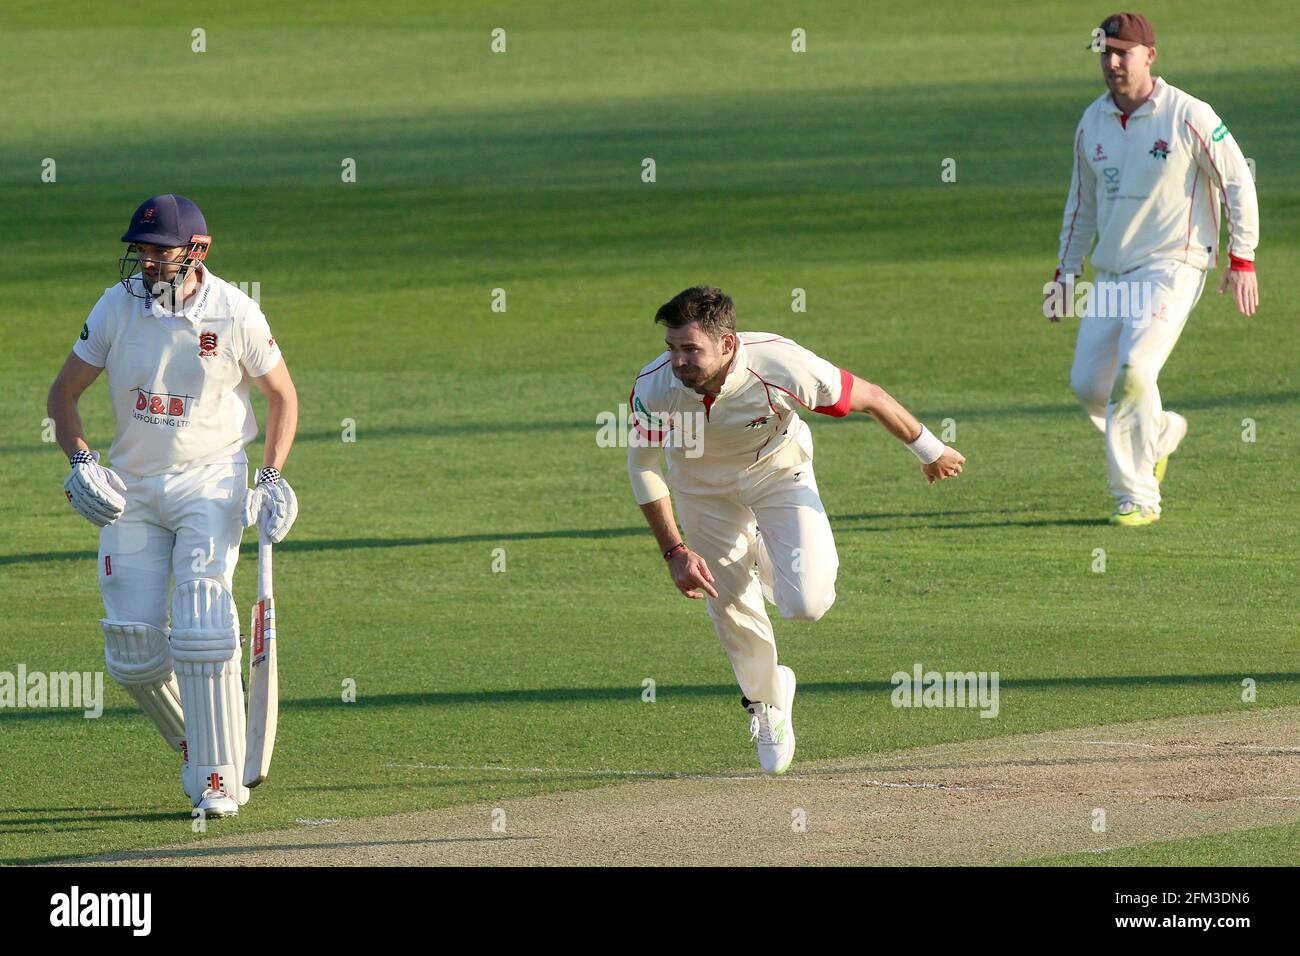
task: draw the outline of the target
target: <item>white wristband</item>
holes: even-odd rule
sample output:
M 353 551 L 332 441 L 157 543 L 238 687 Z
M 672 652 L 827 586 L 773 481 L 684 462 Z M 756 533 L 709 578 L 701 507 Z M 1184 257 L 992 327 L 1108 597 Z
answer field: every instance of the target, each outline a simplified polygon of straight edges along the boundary
M 929 431 L 923 424 L 922 432 L 916 440 L 907 444 L 908 448 L 914 453 L 923 464 L 930 464 L 940 458 L 944 451 L 946 446 Z

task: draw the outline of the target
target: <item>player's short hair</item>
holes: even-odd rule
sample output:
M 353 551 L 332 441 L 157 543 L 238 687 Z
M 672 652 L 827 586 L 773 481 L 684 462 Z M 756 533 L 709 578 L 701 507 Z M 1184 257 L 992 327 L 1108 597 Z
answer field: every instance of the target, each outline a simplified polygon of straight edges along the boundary
M 693 323 L 698 323 L 701 329 L 716 341 L 726 333 L 736 333 L 735 311 L 732 299 L 720 289 L 715 287 L 697 286 L 682 291 L 658 309 L 654 321 L 670 328 L 680 328 Z

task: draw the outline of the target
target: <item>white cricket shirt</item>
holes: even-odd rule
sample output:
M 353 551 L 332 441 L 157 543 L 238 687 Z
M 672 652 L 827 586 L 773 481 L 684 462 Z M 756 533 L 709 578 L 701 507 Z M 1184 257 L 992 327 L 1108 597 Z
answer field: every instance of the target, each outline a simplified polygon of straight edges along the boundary
M 244 448 L 259 431 L 250 400 L 250 378 L 265 375 L 279 363 L 282 354 L 256 301 L 203 266 L 200 285 L 177 314 L 165 309 L 154 298 L 135 298 L 118 283 L 106 289 L 89 316 L 72 352 L 85 362 L 106 369 L 115 422 L 115 435 L 109 454 L 112 466 L 137 475 L 170 473 L 195 465 L 247 461 Z
M 801 408 L 838 417 L 848 415 L 853 376 L 789 339 L 770 333 L 743 331 L 729 371 L 717 397 L 702 395 L 679 381 L 673 372 L 668 351 L 643 368 L 629 394 L 630 415 L 637 432 L 651 442 L 663 442 L 668 465 L 667 483 L 673 490 L 693 494 L 726 494 L 744 489 L 769 468 L 790 467 L 811 459 L 811 437 L 797 410 Z M 648 457 L 634 448 L 629 450 L 630 473 L 639 505 L 662 497 L 662 485 L 638 481 L 635 471 Z M 675 429 L 696 429 L 697 453 L 670 434 Z
M 1072 175 L 1060 239 L 1058 267 L 1062 275 L 1080 275 L 1083 259 L 1097 237 L 1091 258 L 1094 269 L 1122 274 L 1160 259 L 1173 259 L 1207 270 L 1217 266 L 1220 203 L 1227 211 L 1230 256 L 1253 262 L 1258 236 L 1258 206 L 1254 182 L 1240 147 L 1212 107 L 1156 77 L 1153 95 L 1126 118 L 1107 91 L 1086 109 L 1076 129 Z

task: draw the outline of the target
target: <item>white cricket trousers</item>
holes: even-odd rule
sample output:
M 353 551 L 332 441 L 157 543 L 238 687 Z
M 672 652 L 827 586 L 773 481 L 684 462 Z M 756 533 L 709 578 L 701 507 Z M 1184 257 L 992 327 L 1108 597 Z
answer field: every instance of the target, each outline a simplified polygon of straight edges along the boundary
M 99 582 L 107 619 L 143 623 L 166 630 L 169 626 L 172 579 L 178 584 L 200 577 L 219 578 L 233 594 L 233 578 L 243 531 L 242 504 L 247 478 L 247 464 L 223 463 L 191 467 L 181 472 L 144 477 L 118 471 L 127 488 L 125 513 L 113 524 L 100 531 Z
M 728 656 L 744 697 L 767 703 L 780 701 L 775 636 L 765 609 L 762 587 L 752 568 L 760 560 L 770 574 L 774 602 L 785 619 L 816 621 L 834 604 L 838 558 L 830 525 L 818 492 L 811 461 L 770 472 L 740 493 L 724 495 L 673 494 L 675 506 L 688 546 L 707 562 L 719 597 L 705 599 L 719 639 Z M 762 556 L 753 532 L 761 530 Z
M 1071 374 L 1071 386 L 1093 424 L 1104 433 L 1111 494 L 1120 502 L 1131 502 L 1159 512 L 1161 499 L 1154 473 L 1156 461 L 1173 450 L 1172 423 L 1163 408 L 1156 380 L 1202 292 L 1207 274 L 1203 270 L 1174 260 L 1161 260 L 1124 274 L 1097 272 L 1091 305 L 1080 324 Z

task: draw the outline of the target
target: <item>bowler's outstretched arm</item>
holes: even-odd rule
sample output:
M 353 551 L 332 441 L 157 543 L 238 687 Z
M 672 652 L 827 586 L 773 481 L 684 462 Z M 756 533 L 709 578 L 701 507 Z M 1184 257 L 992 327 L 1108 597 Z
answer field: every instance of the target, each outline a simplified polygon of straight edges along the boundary
M 922 459 L 922 471 L 929 483 L 960 475 L 966 459 L 957 450 L 943 445 L 903 406 L 884 389 L 854 375 L 849 410 L 869 414 L 896 438 L 905 443 Z M 938 456 L 928 463 L 924 460 L 930 457 L 921 444 L 929 445 Z

